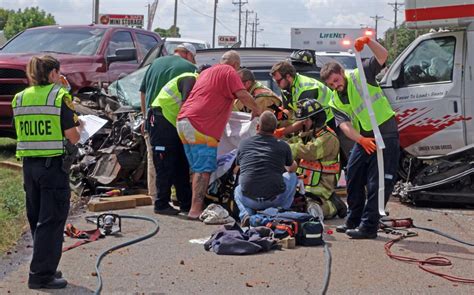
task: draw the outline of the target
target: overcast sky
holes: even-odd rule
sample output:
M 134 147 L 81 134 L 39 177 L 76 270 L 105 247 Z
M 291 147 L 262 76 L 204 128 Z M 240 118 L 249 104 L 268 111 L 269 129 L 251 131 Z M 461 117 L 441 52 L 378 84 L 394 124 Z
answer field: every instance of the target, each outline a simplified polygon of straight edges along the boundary
M 247 9 L 254 12 L 249 18 L 253 21 L 257 13 L 259 20 L 259 28 L 264 29 L 258 35 L 257 41 L 259 46 L 284 47 L 290 47 L 290 27 L 353 28 L 359 28 L 366 25 L 374 27 L 375 22 L 369 16 L 381 15 L 385 18 L 379 21 L 378 36 L 382 36 L 383 32 L 393 25 L 394 15 L 393 8 L 387 4 L 388 0 L 247 0 L 248 3 L 242 6 L 243 12 Z M 52 14 L 58 24 L 89 24 L 92 20 L 92 0 L 0 0 L 0 7 L 8 9 L 17 9 L 32 6 L 36 6 Z M 183 37 L 195 38 L 205 40 L 212 44 L 212 33 L 214 0 L 178 0 L 178 13 L 177 24 Z M 239 0 L 218 0 L 216 35 L 238 35 L 238 6 L 231 3 Z M 100 13 L 123 14 L 144 14 L 146 23 L 147 5 L 154 1 L 128 0 L 100 0 Z M 175 0 L 160 0 L 158 6 L 154 20 L 153 27 L 169 28 L 173 23 Z M 243 13 L 241 35 L 244 41 L 244 31 L 245 13 Z M 403 6 L 398 15 L 399 22 L 404 20 Z M 246 42 L 250 44 L 250 32 Z

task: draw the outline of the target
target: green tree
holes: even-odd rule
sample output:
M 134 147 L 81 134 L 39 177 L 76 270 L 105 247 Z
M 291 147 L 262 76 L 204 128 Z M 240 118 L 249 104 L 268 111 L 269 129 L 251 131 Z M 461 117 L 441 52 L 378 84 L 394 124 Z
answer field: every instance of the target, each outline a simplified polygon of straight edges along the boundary
M 13 11 L 0 8 L 0 30 L 3 30 L 8 19 L 8 17 Z
M 394 60 L 411 42 L 415 40 L 417 36 L 427 33 L 430 29 L 421 29 L 415 30 L 407 28 L 405 23 L 402 23 L 397 29 L 397 46 L 395 46 L 395 30 L 392 28 L 387 30 L 385 34 L 385 39 L 381 43 L 384 47 L 388 49 L 389 53 L 388 62 L 390 65 Z
M 23 12 L 20 8 L 18 11 L 10 13 L 7 21 L 4 28 L 4 33 L 6 38 L 8 39 L 12 37 L 16 34 L 28 28 L 41 26 L 48 25 L 52 25 L 56 24 L 54 17 L 49 13 L 47 13 L 43 10 L 41 10 L 37 7 L 32 7 L 28 8 L 25 8 Z
M 181 37 L 180 33 L 179 32 L 179 27 L 176 27 L 175 29 L 174 25 L 170 25 L 172 26 L 168 29 L 165 29 L 157 27 L 154 31 L 159 34 L 162 38 L 167 37 Z

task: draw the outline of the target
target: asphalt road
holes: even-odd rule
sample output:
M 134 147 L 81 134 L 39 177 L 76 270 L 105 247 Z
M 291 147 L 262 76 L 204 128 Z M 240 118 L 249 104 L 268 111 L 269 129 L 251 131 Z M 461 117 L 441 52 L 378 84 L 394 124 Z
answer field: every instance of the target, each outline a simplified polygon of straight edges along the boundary
M 103 260 L 101 269 L 103 274 L 104 286 L 102 294 L 256 294 L 319 294 L 322 286 L 324 269 L 324 255 L 322 247 L 300 247 L 247 256 L 221 256 L 204 250 L 202 244 L 189 242 L 192 240 L 207 239 L 218 226 L 205 225 L 199 222 L 183 220 L 177 217 L 157 216 L 152 211 L 152 206 L 128 210 L 115 211 L 120 214 L 139 214 L 158 218 L 161 229 L 155 237 L 112 253 Z M 384 253 L 384 243 L 394 236 L 381 233 L 376 240 L 351 240 L 343 234 L 335 233 L 325 236 L 332 253 L 331 281 L 327 294 L 474 294 L 474 284 L 454 283 L 420 270 L 417 265 L 392 260 Z M 0 294 L 90 294 L 96 289 L 96 278 L 93 274 L 95 261 L 98 254 L 108 247 L 135 238 L 152 230 L 154 225 L 143 221 L 123 219 L 121 237 L 109 237 L 80 247 L 65 253 L 60 264 L 60 268 L 70 283 L 65 290 L 52 290 L 31 291 L 26 287 L 31 241 L 28 233 L 12 253 L 1 258 Z M 435 256 L 443 256 L 451 260 L 454 265 L 446 267 L 431 267 L 438 271 L 474 279 L 474 247 L 465 246 L 434 234 L 418 230 L 419 236 L 401 241 L 393 246 L 393 253 L 424 258 Z M 391 217 L 412 217 L 418 226 L 433 227 L 470 242 L 474 242 L 474 210 L 414 208 L 391 201 L 389 205 Z M 83 217 L 91 213 L 83 212 L 69 219 L 79 229 L 92 229 L 93 225 L 85 223 Z M 342 220 L 326 221 L 327 229 L 334 229 Z M 66 245 L 75 242 L 66 237 Z

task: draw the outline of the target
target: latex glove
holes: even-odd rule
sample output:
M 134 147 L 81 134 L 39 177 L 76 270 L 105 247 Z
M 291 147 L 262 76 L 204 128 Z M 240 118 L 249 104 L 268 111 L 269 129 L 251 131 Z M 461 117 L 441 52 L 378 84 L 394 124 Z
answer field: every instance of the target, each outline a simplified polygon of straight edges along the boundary
M 356 39 L 354 45 L 355 49 L 359 52 L 363 50 L 365 44 L 369 44 L 371 40 L 370 37 L 366 36 L 362 37 L 360 37 Z
M 376 149 L 375 138 L 361 137 L 357 142 L 363 147 L 367 154 L 372 154 Z
M 285 130 L 284 126 L 283 128 L 279 128 L 274 131 L 274 136 L 277 138 L 282 138 L 285 134 L 284 135 Z
M 289 118 L 290 114 L 288 110 L 283 108 L 284 107 L 279 107 L 278 106 L 279 110 L 277 118 L 279 120 L 287 120 Z

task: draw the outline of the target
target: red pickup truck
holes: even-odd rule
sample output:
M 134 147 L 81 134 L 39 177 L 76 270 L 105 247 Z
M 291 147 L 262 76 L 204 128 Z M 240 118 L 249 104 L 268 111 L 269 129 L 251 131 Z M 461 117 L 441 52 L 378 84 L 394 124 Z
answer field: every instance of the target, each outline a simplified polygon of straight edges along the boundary
M 153 32 L 133 28 L 114 26 L 92 25 L 48 26 L 28 29 L 20 33 L 8 41 L 0 50 L 0 136 L 6 136 L 15 137 L 15 133 L 12 123 L 12 115 L 11 102 L 15 94 L 27 87 L 28 83 L 25 71 L 26 65 L 32 56 L 47 54 L 54 56 L 61 62 L 61 71 L 71 85 L 72 94 L 80 93 L 107 86 L 111 82 L 116 80 L 120 77 L 137 69 L 140 63 L 150 49 L 162 42 L 160 36 Z

